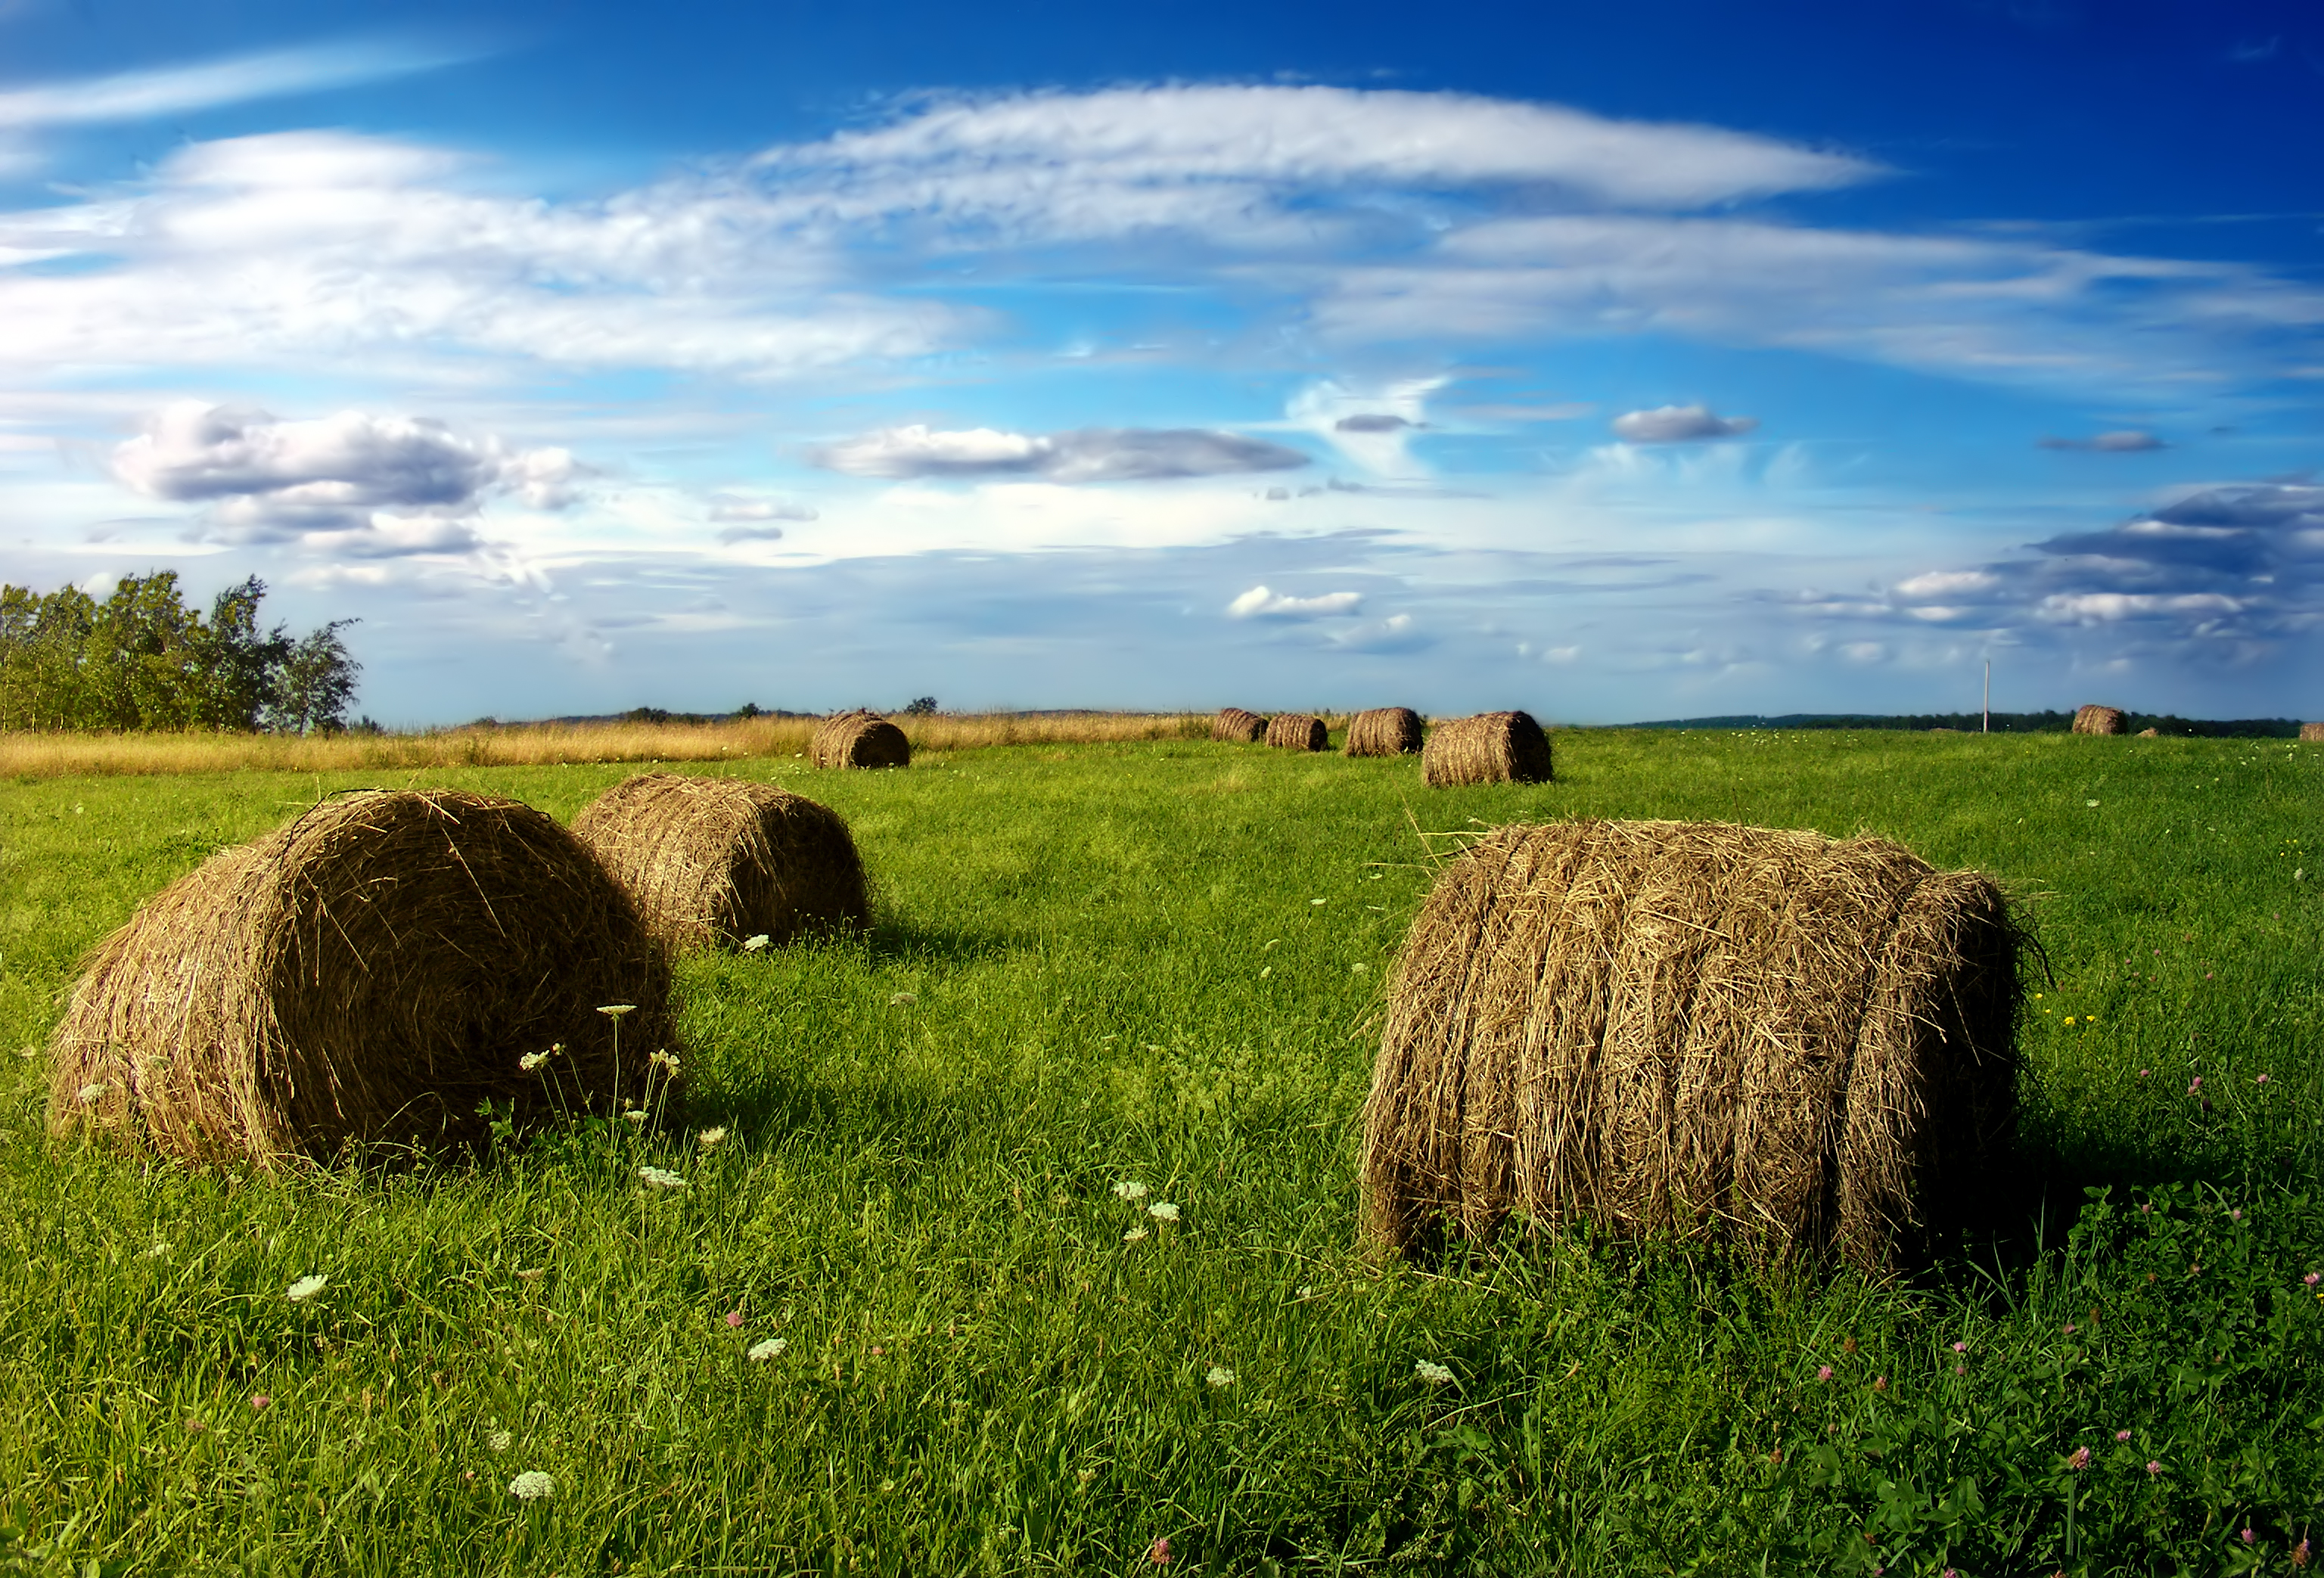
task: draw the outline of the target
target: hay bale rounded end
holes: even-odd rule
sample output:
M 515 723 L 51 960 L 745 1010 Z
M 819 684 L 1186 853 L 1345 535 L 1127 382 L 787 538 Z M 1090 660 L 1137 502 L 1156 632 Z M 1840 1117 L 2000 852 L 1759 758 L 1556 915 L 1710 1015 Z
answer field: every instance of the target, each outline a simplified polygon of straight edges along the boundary
M 1422 719 L 1415 710 L 1399 706 L 1363 710 L 1351 718 L 1342 753 L 1351 757 L 1385 757 L 1418 753 L 1423 748 L 1425 732 Z
M 2074 715 L 2070 732 L 2076 734 L 2102 735 L 2118 735 L 2126 733 L 2127 715 L 2122 709 L 2094 704 L 2087 704 L 2079 707 Z
M 862 708 L 827 716 L 815 730 L 810 745 L 810 761 L 816 768 L 844 769 L 906 768 L 910 762 L 910 743 L 901 729 L 880 715 Z
M 2301 742 L 2324 743 L 2324 722 L 2304 722 L 2301 726 L 2298 737 Z
M 1256 743 L 1266 738 L 1269 719 L 1234 706 L 1220 710 L 1212 722 L 1211 739 L 1217 743 Z
M 1429 788 L 1443 788 L 1502 782 L 1546 782 L 1554 780 L 1554 759 L 1550 742 L 1538 723 L 1525 711 L 1505 711 L 1477 715 L 1441 724 L 1429 734 L 1423 752 L 1424 777 Z
M 735 946 L 757 937 L 778 947 L 805 934 L 862 928 L 869 924 L 870 908 L 862 863 L 845 822 L 835 810 L 770 783 L 659 773 L 632 776 L 583 808 L 574 820 L 573 832 L 633 898 L 649 929 L 673 952 Z
M 1724 1237 L 1761 1260 L 1834 1255 L 1873 1271 L 1915 1263 L 1957 1229 L 1987 1221 L 2008 1195 L 2014 1142 L 2018 936 L 1999 888 L 1980 872 L 1941 872 L 1890 841 L 1703 823 L 1582 821 L 1492 830 L 1448 865 L 1414 923 L 1390 983 L 1388 1016 L 1366 1114 L 1361 1169 L 1367 1237 L 1398 1252 L 1491 1236 L 1514 1216 L 1539 1229 L 1582 1223 L 1615 1236 Z
M 1264 742 L 1272 748 L 1311 752 L 1325 751 L 1328 747 L 1328 731 L 1321 719 L 1308 715 L 1286 714 L 1277 716 L 1267 724 Z
M 51 1043 L 51 1132 L 107 1139 L 198 1162 L 247 1161 L 267 1170 L 380 1146 L 438 1152 L 475 1147 L 486 1136 L 483 1103 L 521 1122 L 646 1102 L 669 1089 L 669 1065 L 648 1058 L 674 1046 L 668 960 L 625 891 L 572 835 L 542 812 L 512 800 L 451 791 L 370 791 L 332 798 L 254 843 L 221 853 L 161 891 L 92 951 Z

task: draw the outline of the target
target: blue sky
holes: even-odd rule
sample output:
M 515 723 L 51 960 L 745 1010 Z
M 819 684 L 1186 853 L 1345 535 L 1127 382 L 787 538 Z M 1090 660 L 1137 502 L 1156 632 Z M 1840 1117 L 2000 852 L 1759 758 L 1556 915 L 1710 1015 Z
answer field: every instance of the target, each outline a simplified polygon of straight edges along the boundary
M 0 576 L 44 587 L 173 566 L 201 593 L 258 573 L 296 623 L 355 614 L 364 711 L 393 724 L 665 707 L 891 706 L 932 692 L 950 706 L 1503 706 L 1577 723 L 1750 711 L 1971 709 L 1988 657 L 2001 708 L 2112 704 L 2207 715 L 2324 715 L 2324 23 L 2309 6 L 1916 0 L 1893 5 L 1467 5 L 1443 21 L 1403 6 L 953 7 L 224 5 L 0 0 Z

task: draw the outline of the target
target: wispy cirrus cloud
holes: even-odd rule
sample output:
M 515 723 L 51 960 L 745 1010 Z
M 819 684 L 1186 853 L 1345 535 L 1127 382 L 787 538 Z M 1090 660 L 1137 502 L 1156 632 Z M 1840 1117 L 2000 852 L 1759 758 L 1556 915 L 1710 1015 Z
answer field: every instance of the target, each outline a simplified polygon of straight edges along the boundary
M 1306 620 L 1354 614 L 1360 609 L 1362 594 L 1346 591 L 1301 597 L 1275 592 L 1265 585 L 1258 585 L 1235 597 L 1225 609 L 1230 617 L 1239 619 Z
M 867 434 L 819 448 L 811 455 L 817 466 L 857 476 L 894 478 L 1025 476 L 1068 484 L 1163 480 L 1283 471 L 1310 465 L 1309 457 L 1297 450 L 1231 433 L 1196 429 L 1086 429 L 1046 436 L 982 429 L 946 431 L 916 424 Z
M 141 120 L 178 115 L 262 98 L 309 93 L 433 69 L 478 58 L 478 52 L 395 37 L 340 41 L 0 90 L 0 134 L 53 126 Z

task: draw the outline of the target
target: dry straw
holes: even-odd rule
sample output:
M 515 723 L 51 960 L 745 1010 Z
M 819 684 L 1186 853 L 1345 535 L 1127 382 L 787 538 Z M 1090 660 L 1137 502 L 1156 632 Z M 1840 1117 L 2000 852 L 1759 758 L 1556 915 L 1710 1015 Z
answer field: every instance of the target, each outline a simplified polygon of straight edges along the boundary
M 1449 864 L 1414 924 L 1390 985 L 1388 1017 L 1367 1112 L 1362 1167 L 1367 1234 L 1397 1250 L 1490 1234 L 1514 1214 L 1535 1228 L 1583 1221 L 1618 1236 L 1731 1234 L 1764 1258 L 1830 1250 L 1872 1269 L 1913 1260 L 1937 1232 L 1980 1214 L 2013 1140 L 2017 936 L 1994 881 L 1978 872 L 1941 873 L 1890 841 L 1703 823 L 1577 822 L 1495 829 Z
M 1265 742 L 1270 747 L 1304 752 L 1323 752 L 1328 746 L 1327 726 L 1319 718 L 1307 715 L 1287 714 L 1277 716 L 1266 726 Z
M 818 768 L 865 768 L 908 767 L 911 750 L 904 732 L 882 716 L 863 708 L 830 715 L 816 729 L 809 750 L 813 765 Z
M 647 1097 L 647 1057 L 669 1042 L 669 967 L 630 899 L 569 833 L 543 813 L 512 801 L 456 792 L 370 791 L 325 800 L 284 828 L 216 856 L 165 890 L 94 949 L 51 1045 L 51 1133 L 93 1130 L 191 1160 L 245 1159 L 269 1168 L 299 1158 L 327 1162 L 348 1148 L 377 1142 L 438 1149 L 482 1139 L 485 1101 L 523 1121 L 557 1109 L 601 1111 Z M 599 1009 L 628 1004 L 618 1022 Z
M 2324 722 L 2306 722 L 2301 724 L 2298 738 L 2303 742 L 2324 742 Z
M 1423 755 L 1425 780 L 1430 788 L 1501 782 L 1546 782 L 1554 778 L 1551 743 L 1537 722 L 1526 711 L 1485 713 L 1437 724 L 1427 739 Z
M 835 811 L 772 784 L 664 774 L 632 776 L 583 809 L 574 819 L 573 832 L 634 898 L 650 931 L 675 951 L 734 945 L 761 935 L 778 947 L 805 931 L 862 927 L 870 919 L 863 868 L 845 823 Z
M 2122 709 L 2090 703 L 2079 707 L 2073 718 L 2070 732 L 2075 734 L 2117 735 L 2126 733 L 2127 715 Z
M 1267 735 L 1268 719 L 1240 708 L 1227 707 L 1218 712 L 1212 723 L 1211 738 L 1215 742 L 1244 743 L 1258 743 Z
M 1421 752 L 1424 732 L 1421 717 L 1412 708 L 1392 707 L 1366 710 L 1356 714 L 1349 723 L 1343 752 L 1348 756 L 1394 756 Z

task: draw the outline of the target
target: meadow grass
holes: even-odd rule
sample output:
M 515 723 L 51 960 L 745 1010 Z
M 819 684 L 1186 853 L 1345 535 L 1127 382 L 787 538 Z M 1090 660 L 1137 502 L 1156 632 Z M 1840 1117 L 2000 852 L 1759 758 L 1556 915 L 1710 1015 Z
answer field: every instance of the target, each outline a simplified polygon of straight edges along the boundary
M 688 1111 L 658 1135 L 568 1126 L 509 1140 L 472 1166 L 378 1164 L 283 1182 L 46 1143 L 41 1057 L 79 953 L 169 879 L 335 789 L 434 783 L 519 796 L 565 817 L 624 772 L 618 764 L 42 778 L 0 789 L 0 1045 L 22 1047 L 0 1115 L 0 1568 L 118 1573 L 1856 1573 L 1986 1574 L 2287 1571 L 2324 1491 L 2324 1306 L 2303 1277 L 2324 1269 L 2315 849 L 2324 749 L 2271 742 L 1586 731 L 1556 734 L 1557 783 L 1426 791 L 1416 760 L 1351 761 L 1186 741 L 930 751 L 901 773 L 815 773 L 782 756 L 700 768 L 776 778 L 843 810 L 874 875 L 880 924 L 868 939 L 682 966 Z M 2033 920 L 2046 959 L 2024 1035 L 2024 1218 L 1913 1279 L 1881 1283 L 1821 1267 L 1757 1272 L 1708 1249 L 1548 1236 L 1437 1266 L 1370 1263 L 1356 1249 L 1355 1147 L 1388 964 L 1452 833 L 1570 815 L 1709 817 L 1896 836 L 1937 863 L 1998 872 Z

